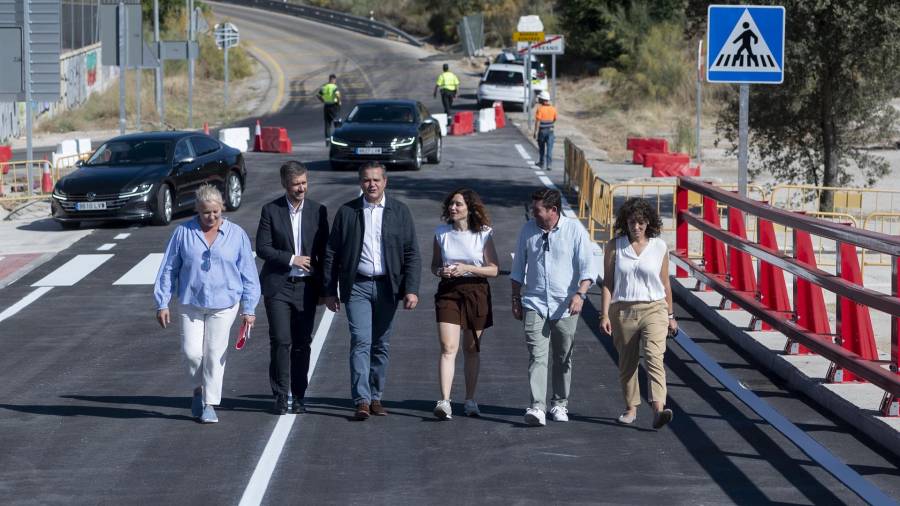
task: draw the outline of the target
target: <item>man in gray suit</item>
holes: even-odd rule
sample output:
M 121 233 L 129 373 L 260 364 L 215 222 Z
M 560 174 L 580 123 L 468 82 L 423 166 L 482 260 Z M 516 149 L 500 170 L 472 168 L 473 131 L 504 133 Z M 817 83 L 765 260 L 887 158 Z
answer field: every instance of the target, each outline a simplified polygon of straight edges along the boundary
M 350 363 L 351 375 L 351 391 L 356 408 L 355 419 L 366 420 L 370 415 L 383 416 L 387 414 L 381 402 L 389 360 L 389 340 L 397 304 L 401 299 L 406 310 L 414 309 L 418 302 L 421 262 L 416 240 L 415 227 L 408 207 L 398 200 L 384 194 L 387 181 L 385 166 L 373 162 L 359 168 L 359 181 L 363 195 L 344 204 L 336 213 L 325 255 L 324 270 L 325 304 L 331 311 L 339 312 L 341 302 L 346 303 L 351 339 Z
M 275 401 L 274 411 L 283 416 L 288 412 L 288 394 L 293 393 L 292 413 L 298 414 L 303 412 L 316 308 L 322 293 L 323 262 L 328 235 L 328 220 L 326 207 L 307 198 L 308 178 L 307 169 L 299 161 L 288 161 L 280 167 L 281 182 L 286 194 L 263 206 L 256 238 L 257 256 L 265 261 L 260 275 L 262 291 L 269 325 L 270 347 L 270 382 Z

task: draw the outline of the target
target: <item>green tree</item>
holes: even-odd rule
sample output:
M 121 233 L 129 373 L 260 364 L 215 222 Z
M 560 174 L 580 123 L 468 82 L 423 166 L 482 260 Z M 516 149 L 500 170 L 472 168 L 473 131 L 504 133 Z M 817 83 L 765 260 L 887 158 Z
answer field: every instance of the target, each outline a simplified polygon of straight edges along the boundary
M 900 74 L 900 4 L 893 0 L 790 0 L 785 2 L 786 17 L 785 77 L 782 85 L 752 85 L 749 121 L 752 151 L 758 158 L 752 174 L 768 171 L 779 181 L 841 187 L 851 183 L 855 169 L 869 187 L 890 171 L 887 161 L 868 152 L 865 147 L 886 138 L 894 132 L 898 117 L 889 100 L 897 93 Z M 734 145 L 738 127 L 737 93 L 733 92 L 717 123 L 717 131 Z M 821 201 L 821 209 L 831 209 L 832 195 L 826 191 Z

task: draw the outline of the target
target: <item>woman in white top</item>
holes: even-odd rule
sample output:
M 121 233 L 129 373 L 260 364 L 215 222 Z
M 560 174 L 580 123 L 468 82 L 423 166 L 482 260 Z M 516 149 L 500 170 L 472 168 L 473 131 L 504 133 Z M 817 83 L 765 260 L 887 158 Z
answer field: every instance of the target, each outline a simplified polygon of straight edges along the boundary
M 446 420 L 451 418 L 450 395 L 461 331 L 465 331 L 464 351 L 466 390 L 464 413 L 468 416 L 479 416 L 480 412 L 474 398 L 480 365 L 480 339 L 484 330 L 492 326 L 491 292 L 486 278 L 496 277 L 499 271 L 497 255 L 493 241 L 489 216 L 478 194 L 469 189 L 461 188 L 449 194 L 443 202 L 442 219 L 446 222 L 436 228 L 433 246 L 432 273 L 441 279 L 435 299 L 435 305 L 441 349 L 439 364 L 440 398 L 433 411 L 436 417 Z
M 666 392 L 665 368 L 663 363 L 667 335 L 677 332 L 677 323 L 674 317 L 670 282 L 667 244 L 659 237 L 662 222 L 656 210 L 645 199 L 631 198 L 624 203 L 617 213 L 614 225 L 614 236 L 606 245 L 604 259 L 603 302 L 600 324 L 603 331 L 612 336 L 619 355 L 619 377 L 625 402 L 625 410 L 618 418 L 619 423 L 630 424 L 635 421 L 640 398 L 637 371 L 642 347 L 649 386 L 649 400 L 653 407 L 654 415 L 653 427 L 659 429 L 673 419 L 672 411 L 665 408 Z

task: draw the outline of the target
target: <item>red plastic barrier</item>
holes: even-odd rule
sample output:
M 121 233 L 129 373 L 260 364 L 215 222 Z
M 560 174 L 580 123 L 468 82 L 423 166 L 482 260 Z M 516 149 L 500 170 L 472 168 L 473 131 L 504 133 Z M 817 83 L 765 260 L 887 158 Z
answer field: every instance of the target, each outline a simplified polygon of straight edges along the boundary
M 266 152 L 287 153 L 292 152 L 292 144 L 288 136 L 285 128 L 277 127 L 263 127 L 261 130 L 261 140 L 260 151 Z
M 726 274 L 726 260 L 724 244 L 710 236 L 704 234 L 703 241 L 703 246 L 704 270 L 709 274 L 718 275 L 722 275 Z M 720 221 L 717 207 L 717 203 L 714 199 L 707 197 L 703 197 L 703 217 L 705 221 L 716 226 L 720 226 Z
M 12 160 L 12 151 L 11 146 L 0 146 L 0 168 L 2 168 L 2 174 L 7 175 L 10 169 L 8 164 L 2 163 Z
M 502 103 L 503 102 L 497 101 L 493 103 L 495 118 L 496 128 L 504 128 L 506 123 L 505 114 Z
M 651 173 L 651 177 L 670 177 L 685 176 L 700 177 L 700 166 L 695 167 L 691 167 L 687 164 L 679 162 L 659 162 L 654 164 Z
M 751 256 L 734 248 L 729 248 L 729 271 L 731 278 L 731 283 L 736 291 L 748 293 L 755 295 L 757 287 Z M 732 233 L 744 239 L 747 238 L 743 214 L 738 208 L 729 208 L 728 221 L 728 230 Z M 732 303 L 732 308 L 739 308 L 738 304 Z
M 830 325 L 828 321 L 826 307 L 822 288 L 798 277 L 795 281 L 796 287 L 796 297 L 793 304 L 796 309 L 796 324 L 816 334 L 831 334 Z M 818 267 L 809 232 L 795 230 L 795 242 L 794 246 L 795 258 L 811 267 Z M 784 350 L 784 354 L 810 354 L 809 349 L 788 339 Z
M 451 135 L 466 135 L 474 132 L 474 115 L 473 111 L 462 111 L 456 113 L 453 118 L 453 122 L 451 126 Z
M 632 162 L 636 164 L 642 164 L 646 153 L 668 153 L 668 143 L 666 139 L 656 138 L 628 138 L 626 142 L 627 148 L 633 151 L 633 157 Z
M 760 301 L 771 310 L 777 312 L 786 317 L 792 313 L 790 302 L 787 291 L 783 270 L 761 260 L 759 264 L 759 279 Z M 759 235 L 759 244 L 773 251 L 779 250 L 772 222 L 766 220 L 758 219 Z M 771 330 L 771 326 L 763 322 L 760 330 Z
M 841 297 L 841 316 L 839 333 L 841 337 L 841 346 L 867 360 L 879 360 L 870 314 L 868 307 L 858 304 L 846 297 Z M 841 278 L 861 286 L 863 282 L 856 249 L 853 244 L 841 243 Z M 829 382 L 840 382 L 865 381 L 851 372 L 832 363 L 826 377 Z
M 690 155 L 683 153 L 664 153 L 648 152 L 643 155 L 643 166 L 649 168 L 659 163 L 677 163 L 690 164 Z

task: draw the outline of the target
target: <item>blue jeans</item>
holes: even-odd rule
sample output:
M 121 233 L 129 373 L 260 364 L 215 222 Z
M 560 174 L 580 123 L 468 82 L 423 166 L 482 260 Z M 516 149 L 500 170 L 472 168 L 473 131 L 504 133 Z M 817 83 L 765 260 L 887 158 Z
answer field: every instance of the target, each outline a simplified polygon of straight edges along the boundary
M 539 164 L 540 165 L 545 168 L 550 168 L 552 165 L 552 153 L 555 137 L 553 129 L 545 129 L 541 128 L 538 132 Z
M 386 278 L 378 281 L 356 279 L 353 286 L 350 297 L 346 307 L 351 337 L 350 353 L 351 391 L 354 403 L 369 403 L 374 400 L 381 400 L 389 361 L 389 339 L 391 334 L 393 318 L 397 307 L 397 301 L 392 292 L 390 281 Z

